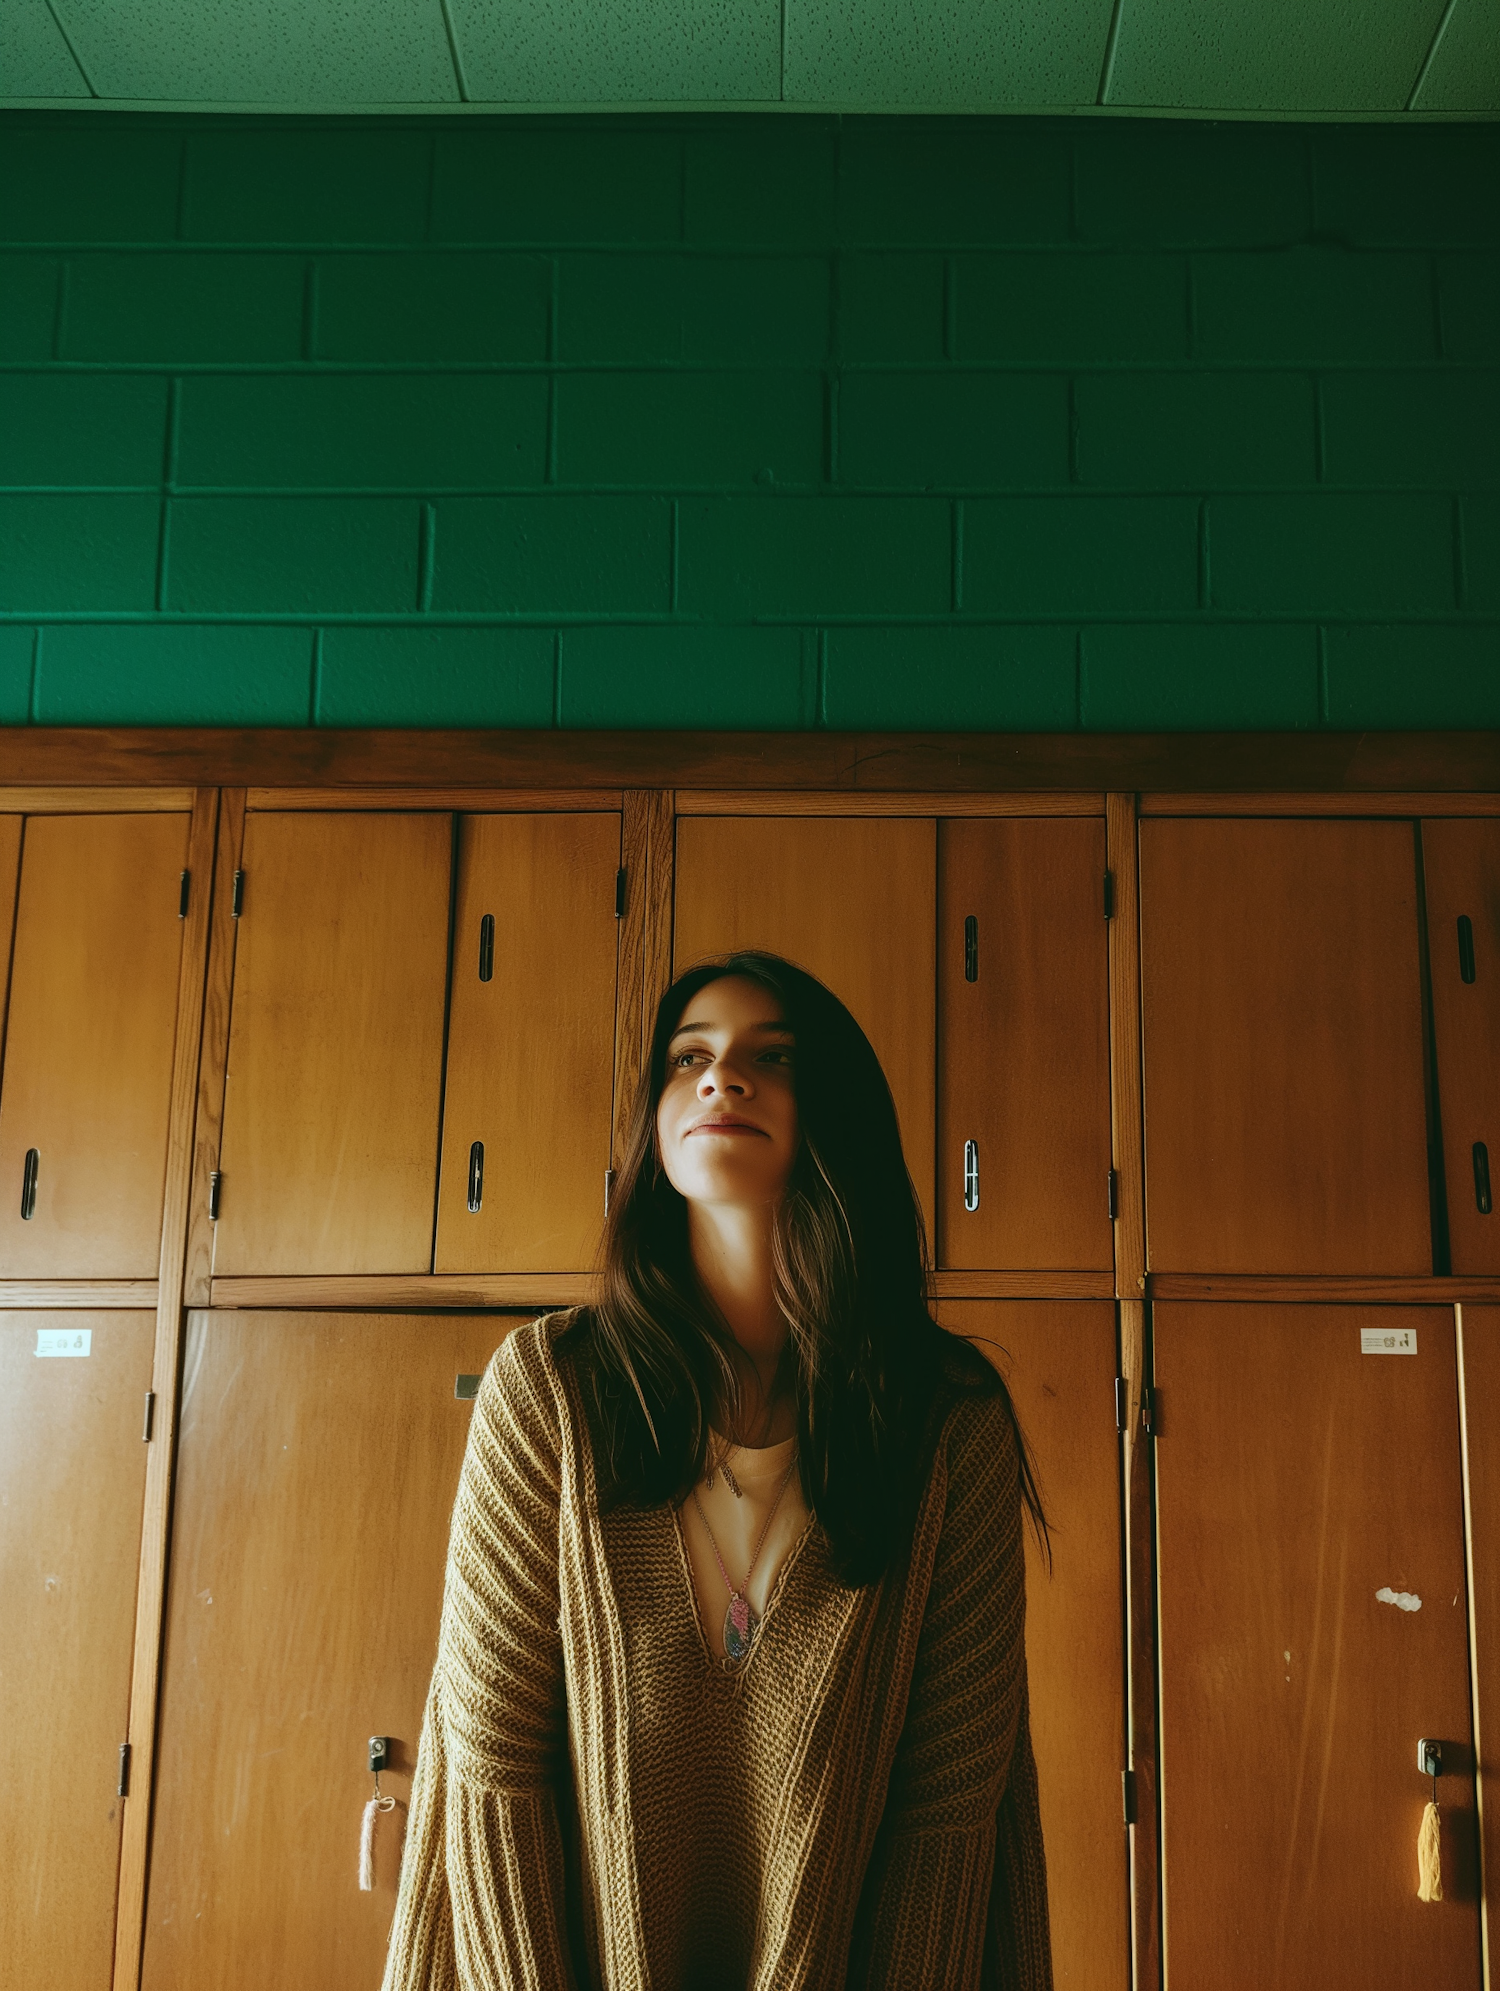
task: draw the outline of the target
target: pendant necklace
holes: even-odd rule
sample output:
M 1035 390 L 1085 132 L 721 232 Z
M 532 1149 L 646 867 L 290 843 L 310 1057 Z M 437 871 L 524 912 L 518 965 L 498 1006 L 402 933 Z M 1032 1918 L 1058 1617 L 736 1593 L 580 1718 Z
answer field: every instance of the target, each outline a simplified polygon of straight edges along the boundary
M 748 1600 L 748 1586 L 771 1525 L 796 1466 L 795 1453 L 780 1484 L 777 1495 L 762 1529 L 743 1582 L 739 1588 L 733 1585 L 695 1487 L 693 1499 L 710 1541 L 719 1570 L 731 1595 L 722 1628 L 727 1659 L 736 1663 L 744 1659 L 749 1652 L 762 1622 Z

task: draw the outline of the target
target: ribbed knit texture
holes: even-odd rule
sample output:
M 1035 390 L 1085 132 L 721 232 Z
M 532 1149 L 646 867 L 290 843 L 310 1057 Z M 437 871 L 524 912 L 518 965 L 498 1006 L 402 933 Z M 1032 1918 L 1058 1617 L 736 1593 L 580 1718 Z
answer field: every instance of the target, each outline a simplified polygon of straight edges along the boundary
M 1051 1991 L 1046 1881 L 1025 1691 L 1023 1555 L 1016 1441 L 1002 1403 L 966 1397 L 947 1416 L 908 1558 L 880 1584 L 852 1591 L 837 1583 L 815 1521 L 783 1563 L 749 1661 L 728 1673 L 704 1645 L 677 1516 L 669 1508 L 598 1515 L 588 1431 L 568 1372 L 553 1357 L 554 1320 L 516 1330 L 491 1362 L 477 1399 L 453 1522 L 438 1654 L 422 1734 L 384 1991 L 814 1991 Z

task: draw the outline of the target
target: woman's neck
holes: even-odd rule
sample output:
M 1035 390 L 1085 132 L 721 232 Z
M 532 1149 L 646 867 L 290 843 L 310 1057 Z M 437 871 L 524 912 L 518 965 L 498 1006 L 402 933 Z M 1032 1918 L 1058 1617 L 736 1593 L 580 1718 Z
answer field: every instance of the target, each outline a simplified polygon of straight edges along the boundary
M 785 1394 L 773 1401 L 778 1371 L 789 1327 L 776 1301 L 773 1252 L 775 1207 L 688 1203 L 690 1256 L 698 1281 L 728 1325 L 744 1360 L 739 1365 L 743 1412 L 739 1430 L 730 1433 L 737 1441 L 762 1445 L 780 1442 L 795 1432 L 795 1406 Z

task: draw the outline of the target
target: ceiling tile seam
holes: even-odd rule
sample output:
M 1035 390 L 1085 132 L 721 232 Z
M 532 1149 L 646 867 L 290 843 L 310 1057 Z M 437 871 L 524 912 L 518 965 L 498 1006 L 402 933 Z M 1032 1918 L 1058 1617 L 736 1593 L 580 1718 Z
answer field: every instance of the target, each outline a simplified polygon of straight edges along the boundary
M 1404 108 L 1409 112 L 1415 107 L 1416 99 L 1429 72 L 1459 0 L 1448 0 L 1436 27 L 1424 59 L 1420 66 Z
M 439 0 L 454 77 L 461 103 L 471 102 L 457 29 L 452 12 L 451 0 Z
M 45 0 L 48 11 L 91 97 L 98 99 L 100 93 L 95 87 L 84 65 L 68 29 L 62 19 L 54 0 Z
M 1112 73 L 1116 57 L 1124 0 L 1114 0 L 1101 68 L 1096 104 L 1102 106 L 1106 105 L 1112 82 Z

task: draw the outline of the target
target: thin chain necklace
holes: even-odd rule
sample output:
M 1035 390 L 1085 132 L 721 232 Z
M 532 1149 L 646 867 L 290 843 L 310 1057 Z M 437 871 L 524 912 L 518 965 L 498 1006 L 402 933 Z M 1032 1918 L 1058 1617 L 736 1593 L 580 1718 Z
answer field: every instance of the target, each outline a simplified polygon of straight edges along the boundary
M 795 1451 L 757 1542 L 743 1582 L 738 1588 L 733 1584 L 695 1487 L 692 1496 L 713 1550 L 716 1562 L 730 1595 L 723 1626 L 724 1645 L 728 1659 L 737 1663 L 747 1657 L 760 1626 L 760 1617 L 750 1604 L 747 1593 L 749 1583 L 769 1531 L 796 1465 Z

